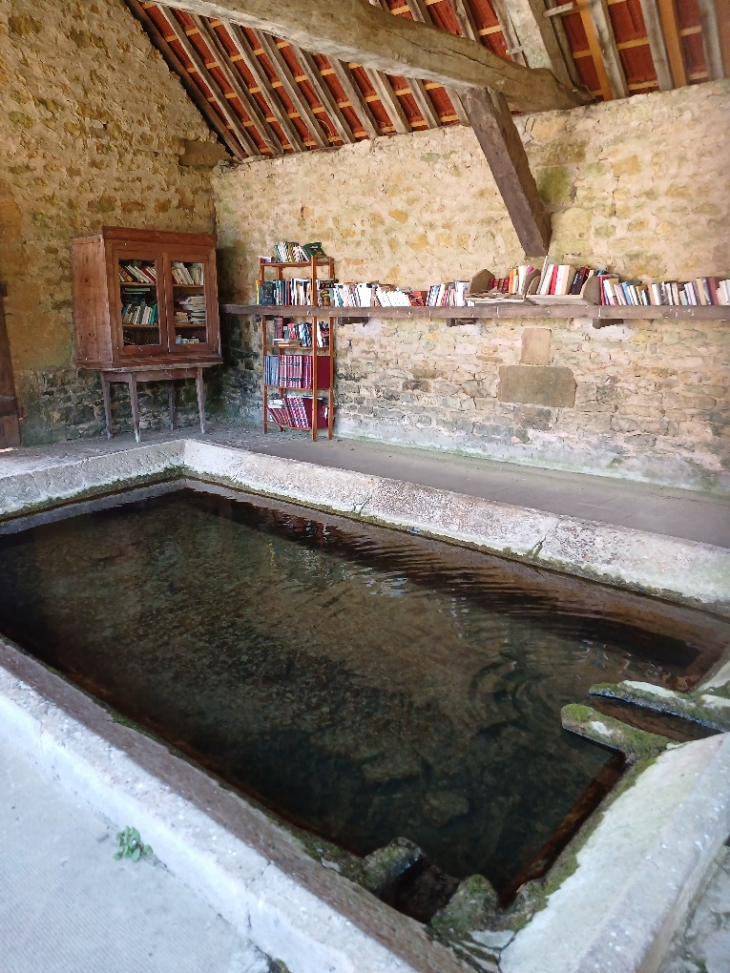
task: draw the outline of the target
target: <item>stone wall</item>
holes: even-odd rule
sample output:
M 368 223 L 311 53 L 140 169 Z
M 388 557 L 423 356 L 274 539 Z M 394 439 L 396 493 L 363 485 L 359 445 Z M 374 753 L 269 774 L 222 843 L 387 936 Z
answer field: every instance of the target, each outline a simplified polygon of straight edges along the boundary
M 641 322 L 596 330 L 586 321 L 537 321 L 524 328 L 518 320 L 449 329 L 444 322 L 419 323 L 384 321 L 342 327 L 338 333 L 337 433 L 480 454 L 493 458 L 720 490 L 730 488 L 728 469 L 730 324 Z M 347 148 L 242 167 L 213 177 L 225 295 L 251 301 L 258 257 L 280 239 L 319 240 L 336 259 L 340 280 L 374 279 L 415 287 L 472 275 L 483 266 L 501 274 L 524 257 L 472 131 L 459 127 L 363 143 Z M 730 83 L 725 81 L 574 110 L 517 118 L 539 186 L 553 213 L 553 255 L 649 280 L 730 273 Z M 230 410 L 251 418 L 259 416 L 260 351 L 256 331 L 248 321 L 229 321 L 226 340 L 236 360 L 226 385 Z
M 69 239 L 111 225 L 210 232 L 214 225 L 209 170 L 178 165 L 184 139 L 210 139 L 207 126 L 121 0 L 53 0 L 0 0 L 0 280 L 7 285 L 8 330 L 17 386 L 24 413 L 24 443 L 95 434 L 101 429 L 103 412 L 100 387 L 95 373 L 78 373 L 73 366 L 73 335 Z M 157 424 L 166 413 L 167 396 L 151 386 L 143 397 L 143 424 Z M 115 389 L 121 423 L 128 421 L 128 400 Z M 185 391 L 180 402 L 184 406 L 191 396 Z

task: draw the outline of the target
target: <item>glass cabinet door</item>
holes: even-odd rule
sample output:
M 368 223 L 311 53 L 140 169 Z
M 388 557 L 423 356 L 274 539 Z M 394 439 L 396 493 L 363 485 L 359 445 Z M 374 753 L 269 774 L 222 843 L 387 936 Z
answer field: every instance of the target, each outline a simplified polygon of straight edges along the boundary
M 160 268 L 154 256 L 138 258 L 116 254 L 116 263 L 119 279 L 119 285 L 122 343 L 123 349 L 137 353 L 141 350 L 152 352 L 159 351 L 163 343 L 163 334 L 158 290 Z
M 208 343 L 208 303 L 207 288 L 210 283 L 206 280 L 207 268 L 204 260 L 170 259 L 170 271 L 173 300 L 170 345 L 172 351 L 195 350 L 188 347 Z

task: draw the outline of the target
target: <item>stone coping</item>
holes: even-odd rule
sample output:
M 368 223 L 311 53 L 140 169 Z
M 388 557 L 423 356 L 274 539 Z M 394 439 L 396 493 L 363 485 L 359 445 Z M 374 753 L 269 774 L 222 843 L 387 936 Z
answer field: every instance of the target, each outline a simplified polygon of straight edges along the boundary
M 422 485 L 255 452 L 245 449 L 182 437 L 103 453 L 38 457 L 31 468 L 0 477 L 0 519 L 172 476 L 188 476 L 354 518 L 454 542 L 543 567 L 710 610 L 730 617 L 730 551 L 712 545 L 506 504 Z
M 115 721 L 105 708 L 10 644 L 0 641 L 0 737 L 23 749 L 38 766 L 120 825 L 137 826 L 161 860 L 268 954 L 286 963 L 293 973 L 403 971 L 462 973 L 468 968 L 417 923 L 397 913 L 308 855 L 296 837 L 274 820 L 159 743 Z M 0 480 L 0 520 L 167 479 L 191 477 L 459 543 L 610 583 L 726 612 L 730 552 L 706 545 L 522 509 L 445 491 L 191 440 L 182 439 L 105 453 L 52 459 Z M 730 827 L 730 738 L 726 735 L 671 748 L 631 780 L 588 825 L 574 855 L 575 868 L 501 954 L 502 973 L 652 973 Z

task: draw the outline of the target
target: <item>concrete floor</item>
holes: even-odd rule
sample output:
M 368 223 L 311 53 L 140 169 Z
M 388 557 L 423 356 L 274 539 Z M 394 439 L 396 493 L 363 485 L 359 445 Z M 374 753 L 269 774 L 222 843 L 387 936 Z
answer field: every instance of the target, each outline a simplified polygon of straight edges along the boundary
M 67 792 L 61 784 L 42 778 L 27 758 L 4 742 L 0 762 L 0 967 L 4 973 L 245 973 L 267 973 L 278 968 L 156 860 L 115 861 L 116 833 L 135 822 L 109 822 Z
M 213 425 L 204 438 L 193 428 L 164 433 L 143 432 L 142 443 L 159 442 L 175 438 L 200 438 L 271 455 L 407 481 L 505 503 L 730 548 L 730 497 L 719 497 L 665 486 L 494 462 L 479 458 L 371 442 L 342 439 L 311 441 L 306 434 L 290 432 L 264 434 L 250 427 Z M 47 455 L 72 458 L 134 447 L 132 436 L 118 436 L 110 440 L 78 441 L 51 446 L 0 452 L 0 476 L 31 470 Z

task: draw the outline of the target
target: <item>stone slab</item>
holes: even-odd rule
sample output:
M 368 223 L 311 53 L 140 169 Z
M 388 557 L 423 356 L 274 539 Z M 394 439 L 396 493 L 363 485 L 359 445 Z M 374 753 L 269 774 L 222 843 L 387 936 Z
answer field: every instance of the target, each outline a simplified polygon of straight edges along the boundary
M 573 406 L 575 402 L 576 382 L 572 371 L 564 366 L 507 365 L 499 367 L 499 399 L 505 402 L 537 405 L 556 408 Z
M 577 856 L 577 867 L 502 954 L 499 964 L 504 973 L 655 973 L 689 905 L 716 858 L 730 827 L 730 735 L 724 734 L 667 750 L 639 776 L 635 783 L 612 803 Z

